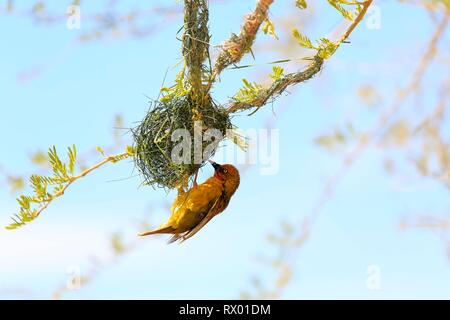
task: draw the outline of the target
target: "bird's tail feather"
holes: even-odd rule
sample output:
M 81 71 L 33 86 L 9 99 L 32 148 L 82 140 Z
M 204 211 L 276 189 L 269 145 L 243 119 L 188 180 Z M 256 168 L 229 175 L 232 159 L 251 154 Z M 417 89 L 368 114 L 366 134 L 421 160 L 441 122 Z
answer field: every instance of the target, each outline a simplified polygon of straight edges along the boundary
M 175 234 L 169 239 L 167 243 L 170 244 L 175 242 L 182 238 L 184 238 L 182 237 L 186 234 L 184 233 L 180 234 Z
M 156 234 L 173 233 L 174 229 L 173 228 L 169 226 L 170 227 L 164 227 L 153 230 L 148 231 L 140 233 L 139 236 L 146 236 Z

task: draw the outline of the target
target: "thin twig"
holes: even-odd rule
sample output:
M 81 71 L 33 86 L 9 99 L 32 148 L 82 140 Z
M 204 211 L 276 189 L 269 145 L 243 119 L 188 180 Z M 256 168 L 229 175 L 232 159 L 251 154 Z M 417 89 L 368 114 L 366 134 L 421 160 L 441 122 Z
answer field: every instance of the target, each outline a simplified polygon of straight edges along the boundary
M 339 44 L 340 44 L 347 40 L 358 24 L 362 21 L 373 1 L 374 0 L 367 0 L 369 1 L 365 1 L 362 5 L 362 8 L 359 14 L 355 19 L 353 22 L 342 36 L 340 40 L 339 39 Z
M 448 25 L 450 16 L 450 9 L 444 18 L 437 28 L 428 46 L 427 50 L 414 73 L 408 85 L 404 88 L 399 90 L 391 106 L 380 115 L 375 124 L 370 130 L 362 134 L 355 148 L 346 156 L 338 173 L 329 180 L 326 185 L 321 196 L 314 207 L 312 216 L 313 220 L 317 218 L 326 199 L 332 195 L 338 184 L 348 171 L 356 160 L 361 156 L 364 151 L 376 137 L 380 133 L 381 133 L 391 117 L 398 112 L 406 98 L 412 93 L 420 87 L 421 80 L 437 52 L 437 45 Z
M 116 162 L 119 157 L 122 160 L 133 156 L 133 154 L 129 152 L 125 152 L 120 154 L 112 156 L 108 156 L 98 163 L 91 167 L 85 170 L 78 175 L 71 177 L 69 181 L 63 188 L 53 195 L 53 197 L 49 199 L 46 203 L 37 210 L 34 215 L 34 218 L 37 218 L 55 199 L 63 195 L 68 188 L 76 181 L 84 177 L 93 171 L 97 169 L 110 162 Z
M 250 14 L 246 16 L 239 35 L 233 34 L 221 47 L 222 51 L 216 61 L 209 81 L 206 89 L 208 92 L 212 85 L 223 70 L 232 64 L 238 63 L 246 53 L 250 51 L 259 29 L 261 25 L 267 18 L 269 7 L 275 0 L 258 0 L 254 11 Z
M 328 180 L 324 188 L 314 204 L 310 215 L 300 222 L 301 227 L 299 233 L 285 252 L 285 258 L 291 266 L 294 261 L 299 248 L 304 244 L 305 240 L 310 234 L 314 225 L 321 213 L 327 200 L 333 195 L 340 182 L 346 175 L 352 166 L 361 156 L 366 149 L 384 129 L 393 115 L 394 115 L 400 110 L 403 103 L 420 85 L 422 78 L 436 55 L 438 43 L 442 38 L 450 19 L 450 10 L 447 10 L 445 16 L 434 32 L 426 51 L 408 84 L 398 92 L 391 106 L 382 113 L 373 127 L 361 136 L 357 145 L 344 159 L 340 168 L 337 173 Z M 273 297 L 278 297 L 281 295 L 285 285 L 281 286 L 277 286 L 274 290 Z
M 269 88 L 261 90 L 256 98 L 250 101 L 232 101 L 226 110 L 230 113 L 256 108 L 256 111 L 263 106 L 284 92 L 289 86 L 305 82 L 313 77 L 321 71 L 324 61 L 324 59 L 317 53 L 310 64 L 305 70 L 285 75 L 273 83 Z M 336 49 L 349 37 L 356 27 L 363 19 L 373 1 L 374 0 L 368 0 L 362 4 L 362 8 L 358 15 L 339 40 L 335 43 Z
M 257 110 L 261 107 L 267 104 L 269 101 L 274 99 L 285 91 L 289 86 L 307 81 L 316 75 L 322 68 L 324 61 L 321 57 L 314 57 L 313 61 L 305 70 L 298 72 L 288 74 L 284 76 L 280 79 L 274 82 L 270 87 L 266 89 L 262 89 L 258 96 L 254 99 L 250 101 L 243 102 L 239 101 L 232 101 L 227 109 L 227 113 L 232 113 L 247 110 L 253 108 Z

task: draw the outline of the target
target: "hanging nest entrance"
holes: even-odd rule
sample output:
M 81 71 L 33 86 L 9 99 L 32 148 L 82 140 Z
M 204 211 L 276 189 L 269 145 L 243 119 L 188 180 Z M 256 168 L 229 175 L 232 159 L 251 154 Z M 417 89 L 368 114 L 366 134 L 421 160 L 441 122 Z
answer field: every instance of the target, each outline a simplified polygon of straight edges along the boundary
M 136 151 L 135 162 L 137 167 L 144 179 L 144 184 L 171 189 L 187 184 L 189 177 L 195 174 L 207 159 L 215 153 L 220 141 L 203 139 L 204 134 L 210 129 L 217 129 L 223 139 L 226 135 L 226 130 L 233 128 L 229 116 L 224 108 L 214 103 L 211 98 L 204 100 L 201 106 L 193 102 L 190 95 L 176 97 L 167 101 L 155 101 L 143 121 L 133 131 Z M 182 141 L 191 147 L 189 151 L 190 159 L 181 163 L 173 158 L 174 148 L 181 143 L 172 135 L 179 129 L 183 129 L 190 141 Z M 194 133 L 196 125 L 200 127 L 201 135 L 201 151 L 198 140 L 194 142 L 194 138 L 198 139 L 199 132 Z M 195 158 L 196 152 L 203 156 L 200 162 Z M 187 152 L 186 148 L 180 151 Z

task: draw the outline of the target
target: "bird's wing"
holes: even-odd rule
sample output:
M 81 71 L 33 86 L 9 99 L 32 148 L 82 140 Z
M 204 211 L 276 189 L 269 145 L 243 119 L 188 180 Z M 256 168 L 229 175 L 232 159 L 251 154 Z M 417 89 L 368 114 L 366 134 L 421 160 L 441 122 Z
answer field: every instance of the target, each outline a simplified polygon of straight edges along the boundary
M 193 236 L 209 222 L 215 215 L 214 209 L 218 202 L 220 198 L 220 195 L 215 201 L 206 215 L 200 222 L 200 223 L 196 225 L 193 229 L 189 231 L 182 236 L 176 239 L 176 240 L 181 239 L 181 243 Z
M 208 180 L 204 183 L 196 186 L 186 192 L 179 192 L 177 197 L 172 206 L 171 210 L 172 214 L 169 218 L 168 221 L 155 230 L 142 233 L 140 235 L 146 235 L 158 233 L 171 233 L 175 235 L 168 241 L 170 243 L 183 238 L 189 233 L 189 237 L 191 237 L 201 229 L 214 215 L 214 208 L 221 196 L 223 188 L 222 184 L 213 180 Z M 195 228 L 196 232 L 191 233 L 191 230 Z M 202 226 L 198 227 L 199 223 Z
M 175 241 L 179 239 L 183 239 L 188 233 L 190 238 L 201 229 L 214 215 L 214 209 L 222 194 L 223 190 L 223 186 L 220 182 L 213 179 L 209 179 L 201 184 L 196 186 L 186 193 L 187 194 L 186 201 L 183 205 L 184 209 L 184 214 L 190 215 L 192 223 L 192 225 L 187 232 L 179 235 L 176 239 L 172 239 Z M 192 232 L 193 228 L 197 231 Z
M 207 213 L 212 207 L 217 199 L 222 195 L 223 187 L 220 183 L 206 181 L 206 182 L 190 190 L 187 199 L 186 207 L 190 210 L 194 212 L 202 212 Z
M 222 185 L 217 183 L 207 181 L 200 185 L 194 187 L 185 193 L 178 196 L 172 207 L 172 215 L 167 223 L 168 226 L 172 226 L 180 233 L 190 230 L 202 221 L 214 204 L 216 200 L 222 194 Z

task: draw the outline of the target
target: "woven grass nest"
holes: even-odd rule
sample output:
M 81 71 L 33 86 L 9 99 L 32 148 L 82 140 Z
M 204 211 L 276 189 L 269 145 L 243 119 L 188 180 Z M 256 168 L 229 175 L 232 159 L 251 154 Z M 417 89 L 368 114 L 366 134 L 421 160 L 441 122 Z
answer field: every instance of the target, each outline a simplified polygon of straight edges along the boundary
M 168 189 L 172 189 L 187 183 L 188 179 L 197 172 L 207 159 L 203 159 L 201 163 L 194 163 L 194 121 L 200 121 L 202 133 L 209 129 L 218 129 L 225 138 L 227 129 L 231 129 L 232 125 L 229 115 L 224 108 L 214 103 L 211 98 L 203 99 L 201 105 L 194 103 L 189 95 L 181 97 L 176 97 L 167 101 L 153 101 L 150 109 L 141 123 L 132 131 L 136 150 L 135 163 L 144 180 L 144 184 Z M 185 129 L 189 132 L 191 140 L 191 160 L 186 163 L 178 163 L 173 161 L 171 156 L 173 148 L 180 142 L 172 140 L 172 133 L 178 129 Z M 211 144 L 211 141 L 202 141 L 202 156 L 206 147 Z M 213 155 L 221 141 L 214 141 L 214 146 L 209 157 Z

